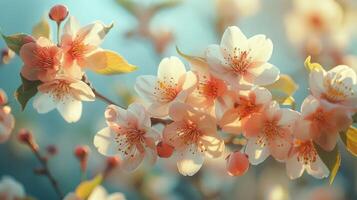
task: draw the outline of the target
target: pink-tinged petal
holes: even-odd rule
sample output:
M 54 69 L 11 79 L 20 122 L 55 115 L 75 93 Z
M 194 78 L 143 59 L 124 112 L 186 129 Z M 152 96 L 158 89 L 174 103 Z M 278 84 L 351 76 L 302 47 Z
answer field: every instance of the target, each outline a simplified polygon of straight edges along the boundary
M 220 121 L 219 120 L 219 125 L 222 129 L 222 131 L 229 133 L 236 134 L 240 134 L 242 131 L 240 116 L 237 109 L 231 109 L 224 113 Z
M 39 113 L 47 113 L 52 110 L 56 108 L 57 104 L 51 96 L 51 94 L 47 93 L 41 93 L 37 96 L 36 96 L 33 102 L 33 106 L 37 111 Z
M 182 90 L 192 90 L 190 91 L 191 93 L 196 85 L 197 81 L 197 76 L 191 71 L 190 71 L 186 73 L 185 78 L 184 84 L 182 86 Z
M 136 103 L 130 104 L 127 110 L 128 114 L 133 115 L 136 119 L 136 120 L 139 124 L 138 123 L 139 127 L 138 128 L 150 127 L 151 125 L 151 121 L 150 117 L 147 112 L 145 108 L 145 107 L 140 104 Z
M 296 123 L 296 125 L 293 131 L 293 135 L 298 139 L 303 140 L 307 140 L 311 139 L 310 128 L 310 122 L 302 119 L 298 119 Z
M 271 84 L 278 80 L 279 79 L 280 69 L 275 66 L 269 63 L 264 63 L 266 64 L 263 64 L 258 67 L 251 68 L 250 67 L 249 72 L 254 78 L 254 84 L 259 85 L 266 85 Z
M 171 105 L 171 103 L 163 103 L 165 104 L 154 102 L 148 107 L 148 111 L 152 117 L 163 118 L 167 116 L 169 112 L 169 109 Z
M 351 67 L 344 65 L 338 65 L 327 72 L 327 76 L 333 76 L 331 77 L 339 76 L 346 85 L 352 85 L 357 83 L 357 77 L 356 73 Z
M 127 120 L 127 111 L 122 108 L 115 105 L 109 105 L 106 109 L 104 114 L 107 122 L 108 126 L 112 126 L 113 124 L 116 126 L 121 125 L 125 125 Z
M 334 132 L 328 133 L 330 132 L 326 132 L 322 134 L 318 137 L 313 139 L 315 140 L 314 141 L 326 151 L 332 151 L 335 147 L 337 143 L 337 141 L 339 137 L 339 133 L 338 132 Z
M 75 64 L 74 65 L 72 61 L 69 66 L 65 64 L 63 65 L 63 69 L 66 75 L 73 77 L 79 80 L 81 80 L 83 76 L 84 73 L 79 65 Z M 65 62 L 66 64 L 66 61 Z
M 80 119 L 82 112 L 82 102 L 74 99 L 70 97 L 67 97 L 67 98 L 57 104 L 57 109 L 63 118 L 69 123 L 76 122 Z
M 251 115 L 243 125 L 242 130 L 243 134 L 247 137 L 255 137 L 259 135 L 262 131 L 264 120 L 264 118 L 262 114 L 258 113 L 255 113 Z
M 279 126 L 286 126 L 292 128 L 294 128 L 294 126 L 296 122 L 300 117 L 300 113 L 296 111 L 289 109 L 284 108 L 282 109 L 281 110 L 281 117 L 278 123 Z
M 249 138 L 246 146 L 245 153 L 248 155 L 249 161 L 252 165 L 257 165 L 263 162 L 270 154 L 269 149 L 266 147 L 261 147 L 261 146 L 257 144 L 257 138 L 251 138 L 250 140 Z
M 72 96 L 74 96 L 77 100 L 84 101 L 94 101 L 95 99 L 95 95 L 90 87 L 85 83 L 81 81 L 77 81 L 75 82 L 70 84 L 70 86 L 72 90 Z
M 221 42 L 221 44 L 220 44 L 223 49 L 225 49 L 230 52 L 233 52 L 234 48 L 239 47 L 243 48 L 244 50 L 247 44 L 247 39 L 246 37 L 237 26 L 231 26 L 227 28 L 223 34 Z
M 206 155 L 210 156 L 212 158 L 216 158 L 221 157 L 225 149 L 225 144 L 223 140 L 219 138 L 212 136 L 203 136 L 201 140 L 202 144 L 205 148 Z
M 108 126 L 100 131 L 95 135 L 94 140 L 93 142 L 95 147 L 97 148 L 98 152 L 106 156 L 111 156 L 118 155 L 118 144 L 117 144 L 115 139 L 116 137 L 116 133 L 114 133 Z
M 264 105 L 269 103 L 272 99 L 272 95 L 269 90 L 265 89 L 267 88 L 259 87 L 255 87 L 253 90 L 253 91 L 255 95 L 255 102 L 256 104 L 260 104 Z
M 313 70 L 310 72 L 309 79 L 309 85 L 310 91 L 312 94 L 314 96 L 319 98 L 324 91 L 325 91 L 324 86 L 324 77 L 326 73 L 325 71 L 321 70 Z
M 24 44 L 20 50 L 19 54 L 21 58 L 25 64 L 25 66 L 28 65 L 27 67 L 28 67 L 32 66 L 36 64 L 36 62 L 34 58 L 36 58 L 36 54 L 37 44 L 35 42 L 32 42 Z
M 143 75 L 145 76 L 141 76 L 137 77 L 135 85 L 135 90 L 141 98 L 142 98 L 150 102 L 155 102 L 156 100 L 157 99 L 155 93 L 154 95 L 155 86 L 156 88 L 157 79 L 155 76 L 147 75 Z
M 193 145 L 191 145 L 191 146 L 184 149 L 186 150 L 182 152 L 178 152 L 179 155 L 178 156 L 177 166 L 180 173 L 184 176 L 192 176 L 197 173 L 202 166 L 204 161 L 204 154 L 198 151 L 197 146 Z
M 73 37 L 75 37 L 80 27 L 79 23 L 76 19 L 76 18 L 72 16 L 71 15 L 64 26 L 63 31 L 64 36 L 65 35 L 67 34 Z
M 174 147 L 176 148 L 174 149 L 180 149 L 184 148 L 184 142 L 180 136 L 180 134 L 179 134 L 184 124 L 184 123 L 179 121 L 177 122 L 173 122 L 165 126 L 164 130 L 163 131 L 163 138 L 165 142 L 166 143 Z
M 178 83 L 178 82 L 182 75 L 184 75 L 186 72 L 185 66 L 179 58 L 172 56 L 173 57 L 164 58 L 160 63 L 158 69 L 158 74 L 157 76 L 160 81 L 164 81 L 172 83 Z
M 122 166 L 123 169 L 130 172 L 131 171 L 133 171 L 138 168 L 138 167 L 142 162 L 144 158 L 145 154 L 140 152 L 139 152 L 137 148 L 132 148 L 131 152 L 129 152 L 128 156 L 124 157 L 122 161 L 123 161 L 121 166 Z
M 266 36 L 264 35 L 256 35 L 248 39 L 248 45 L 251 50 L 249 54 L 255 62 L 267 62 L 270 58 L 272 54 L 273 50 L 273 45 L 271 40 L 266 38 Z
M 320 179 L 325 178 L 329 176 L 329 171 L 325 164 L 322 161 L 318 156 L 317 159 L 314 163 L 309 164 L 311 165 L 310 166 L 306 166 L 306 170 L 308 173 L 316 178 Z
M 288 157 L 289 152 L 292 146 L 293 140 L 290 130 L 286 129 L 282 129 L 281 131 L 280 129 L 279 135 L 275 136 L 273 139 L 269 140 L 268 146 L 271 154 L 277 161 L 285 161 Z
M 196 111 L 192 108 L 192 107 L 188 105 L 183 103 L 175 102 L 176 103 L 172 103 L 172 104 L 169 111 L 169 116 L 175 121 L 181 121 L 187 118 L 188 117 L 190 112 L 192 113 Z
M 270 120 L 275 120 L 278 116 L 279 120 L 281 116 L 280 108 L 279 104 L 275 101 L 272 101 L 265 109 L 264 114 L 266 118 Z
M 300 163 L 297 158 L 297 154 L 293 154 L 288 160 L 287 158 L 286 165 L 286 170 L 287 174 L 290 179 L 295 179 L 301 177 L 304 171 L 304 167 L 303 164 Z
M 221 64 L 222 65 L 226 62 L 222 53 L 221 47 L 218 45 L 209 45 L 205 53 L 205 55 L 207 62 L 209 65 L 209 67 L 214 69 L 217 68 L 221 68 Z M 217 71 L 219 70 L 215 70 L 213 71 Z
M 305 98 L 302 104 L 301 109 L 301 113 L 303 117 L 307 116 L 315 112 L 316 110 L 320 105 L 319 101 L 314 97 L 315 96 L 310 95 L 309 96 Z
M 0 107 L 0 117 L 1 121 L 0 126 L 0 143 L 3 143 L 7 141 L 10 137 L 12 131 L 13 131 L 15 124 L 15 119 L 11 113 L 11 108 L 8 106 L 2 106 L 4 107 Z
M 83 43 L 86 44 L 96 47 L 97 47 L 101 44 L 103 39 L 104 39 L 105 33 L 104 29 L 105 29 L 104 25 L 102 23 L 96 22 L 92 24 L 90 24 L 80 29 L 77 34 L 78 34 L 79 37 L 83 37 L 84 38 Z
M 123 195 L 125 194 L 119 193 L 113 193 L 109 195 L 106 200 L 126 200 L 125 196 Z

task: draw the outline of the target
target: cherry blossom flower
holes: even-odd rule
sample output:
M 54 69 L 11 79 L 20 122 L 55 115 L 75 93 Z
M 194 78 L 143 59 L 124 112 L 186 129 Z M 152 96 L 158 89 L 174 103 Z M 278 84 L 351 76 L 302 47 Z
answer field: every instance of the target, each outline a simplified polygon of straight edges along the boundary
M 262 112 L 252 114 L 250 118 L 248 118 L 246 122 L 242 128 L 244 134 L 248 140 L 245 151 L 249 157 L 250 164 L 256 165 L 262 162 L 271 154 L 276 160 L 280 161 L 284 161 L 287 159 L 289 151 L 292 146 L 293 140 L 293 130 L 295 126 L 296 121 L 299 117 L 299 113 L 290 109 L 280 108 L 277 102 L 273 101 L 270 105 L 265 108 Z
M 224 150 L 224 141 L 218 137 L 215 119 L 210 115 L 195 109 L 187 104 L 176 102 L 170 108 L 169 114 L 174 122 L 171 123 L 165 127 L 163 134 L 164 141 L 175 148 L 175 152 L 177 156 L 177 166 L 180 173 L 186 176 L 192 176 L 200 169 L 204 161 L 206 155 L 213 158 L 221 156 Z
M 95 22 L 81 28 L 78 22 L 75 18 L 71 16 L 65 24 L 61 39 L 61 45 L 60 45 L 64 52 L 64 66 L 67 68 L 72 67 L 76 67 L 78 66 L 83 67 L 87 66 L 87 58 L 93 53 L 98 50 L 101 43 L 103 39 L 106 34 L 105 26 L 99 22 Z
M 352 120 L 351 115 L 346 109 L 342 107 L 338 107 L 326 106 L 327 103 L 324 101 L 320 101 L 314 97 L 310 95 L 303 102 L 301 109 L 301 113 L 303 120 L 299 121 L 297 125 L 299 137 L 305 140 L 311 138 L 319 145 L 325 150 L 330 151 L 336 146 L 337 140 L 339 136 L 339 132 L 345 130 L 352 124 Z
M 139 76 L 136 81 L 135 88 L 136 92 L 149 103 L 148 112 L 155 117 L 164 117 L 168 115 L 170 105 L 174 102 L 184 102 L 187 98 L 187 97 L 195 88 L 197 80 L 196 75 L 192 72 L 186 72 L 184 64 L 176 57 L 171 57 L 167 58 L 164 58 L 159 65 L 157 77 L 150 75 Z
M 357 75 L 355 71 L 351 68 L 345 65 L 339 65 L 328 71 L 322 70 L 313 70 L 310 74 L 309 80 L 309 84 L 312 95 L 317 98 L 325 100 L 334 106 L 341 106 L 346 107 L 351 109 L 351 112 L 355 112 L 357 108 Z
M 58 75 L 54 80 L 44 83 L 38 86 L 39 95 L 34 99 L 33 105 L 36 110 L 40 113 L 46 113 L 56 108 L 62 116 L 67 122 L 75 122 L 79 120 L 81 116 L 82 110 L 82 101 L 95 101 L 95 95 L 90 87 L 85 83 L 81 81 L 71 77 L 64 75 Z
M 62 56 L 62 52 L 60 48 L 59 48 L 49 40 L 43 37 L 39 37 L 35 42 L 30 42 L 23 45 L 20 51 L 20 56 L 24 63 L 21 73 L 26 79 L 31 80 L 40 80 L 44 82 L 49 81 L 55 78 L 57 71 L 60 69 Z
M 268 62 L 271 56 L 273 49 L 273 45 L 270 39 L 267 39 L 265 35 L 257 35 L 248 39 L 241 31 L 238 27 L 232 26 L 227 28 L 222 37 L 221 44 L 219 45 L 210 45 L 206 52 L 206 58 L 210 66 L 212 74 L 217 77 L 228 82 L 233 86 L 238 86 L 241 84 L 248 84 L 265 85 L 270 84 L 278 80 L 280 72 L 278 68 Z
M 230 93 L 226 95 L 224 99 L 224 103 L 221 104 L 225 106 L 220 110 L 225 110 L 223 114 L 220 118 L 219 124 L 223 131 L 230 133 L 237 134 L 241 134 L 243 124 L 247 121 L 252 114 L 261 112 L 265 107 L 269 105 L 272 99 L 272 94 L 265 88 L 259 87 L 255 87 L 250 90 L 246 90 L 236 91 Z
M 126 200 L 125 196 L 121 193 L 117 192 L 109 195 L 103 186 L 99 185 L 94 189 L 87 199 L 88 200 Z M 77 197 L 75 193 L 70 193 L 65 196 L 64 200 L 84 200 L 84 199 Z
M 10 107 L 6 105 L 7 101 L 7 97 L 5 92 L 1 89 L 0 90 L 0 143 L 4 143 L 5 142 L 9 139 L 10 135 L 14 128 L 15 124 L 15 120 L 12 114 L 11 113 L 11 109 Z
M 303 173 L 305 169 L 308 174 L 320 179 L 329 176 L 329 171 L 325 164 L 323 163 L 316 150 L 312 141 L 313 140 L 305 140 L 295 139 L 294 144 L 291 150 L 290 149 L 289 157 L 286 161 L 286 168 L 287 174 L 290 179 L 294 179 L 299 178 Z
M 94 139 L 94 144 L 100 153 L 106 156 L 112 156 L 119 155 L 122 160 L 122 166 L 124 170 L 133 171 L 138 167 L 146 156 L 153 164 L 156 160 L 157 156 L 155 143 L 160 137 L 159 133 L 155 129 L 151 128 L 151 120 L 145 108 L 141 104 L 134 103 L 129 106 L 127 110 L 121 108 L 113 105 L 108 106 L 105 112 L 105 115 L 108 126 L 97 133 Z
M 25 198 L 25 192 L 24 188 L 21 184 L 11 177 L 9 176 L 3 176 L 1 180 L 0 181 L 0 199 L 3 200 L 16 200 Z
M 211 75 L 209 71 L 208 65 L 205 63 L 191 63 L 192 65 L 191 69 L 197 76 L 197 85 L 195 89 L 189 96 L 186 102 L 196 108 L 201 108 L 205 109 L 214 108 L 215 103 L 220 103 L 224 95 L 228 90 L 227 86 L 225 82 Z

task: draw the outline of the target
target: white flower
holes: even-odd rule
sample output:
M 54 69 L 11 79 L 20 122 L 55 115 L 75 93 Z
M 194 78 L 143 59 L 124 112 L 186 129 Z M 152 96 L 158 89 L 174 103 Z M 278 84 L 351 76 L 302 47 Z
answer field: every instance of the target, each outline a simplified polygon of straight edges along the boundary
M 194 90 L 196 85 L 197 79 L 195 74 L 191 72 L 187 72 L 183 63 L 176 57 L 172 57 L 168 58 L 164 58 L 159 65 L 157 77 L 150 75 L 139 76 L 136 81 L 135 88 L 136 92 L 149 103 L 148 112 L 155 117 L 164 117 L 168 115 L 170 105 L 174 102 L 184 102 L 189 94 Z
M 109 195 L 103 186 L 97 186 L 92 192 L 88 198 L 86 199 L 89 200 L 126 200 L 125 196 L 121 193 L 114 193 Z M 78 197 L 77 197 L 75 193 L 68 193 L 64 199 L 65 200 L 84 200 Z
M 322 70 L 314 70 L 310 73 L 309 82 L 310 89 L 313 96 L 319 99 L 322 99 L 334 106 L 338 105 L 350 108 L 353 113 L 357 107 L 357 76 L 355 71 L 351 68 L 345 65 L 339 65 L 328 71 Z
M 81 116 L 82 110 L 82 101 L 95 101 L 95 96 L 91 88 L 85 83 L 79 80 L 66 76 L 59 75 L 56 79 L 49 82 L 46 82 L 38 86 L 39 95 L 35 99 L 33 103 L 34 108 L 40 113 L 46 113 L 56 108 L 62 116 L 67 122 L 75 122 L 79 120 Z
M 97 133 L 94 139 L 94 144 L 100 153 L 106 156 L 111 156 L 120 155 L 122 162 L 121 166 L 125 169 L 129 171 L 135 170 L 146 156 L 152 163 L 156 161 L 157 156 L 155 143 L 160 138 L 159 134 L 156 130 L 151 128 L 151 121 L 150 117 L 142 105 L 134 103 L 129 106 L 127 110 L 121 108 L 110 104 L 105 112 L 105 116 L 107 121 L 108 127 L 103 129 Z
M 22 185 L 11 177 L 9 176 L 3 176 L 0 182 L 0 199 L 3 200 L 16 200 L 20 199 L 25 198 L 25 191 Z
M 227 28 L 223 35 L 220 45 L 210 45 L 206 52 L 206 58 L 210 67 L 212 74 L 219 78 L 228 82 L 233 86 L 238 86 L 241 84 L 248 84 L 265 85 L 270 84 L 278 80 L 280 72 L 278 68 L 268 62 L 271 56 L 273 49 L 273 45 L 270 39 L 267 39 L 265 35 L 256 35 L 250 38 L 247 38 L 238 27 L 233 26 Z

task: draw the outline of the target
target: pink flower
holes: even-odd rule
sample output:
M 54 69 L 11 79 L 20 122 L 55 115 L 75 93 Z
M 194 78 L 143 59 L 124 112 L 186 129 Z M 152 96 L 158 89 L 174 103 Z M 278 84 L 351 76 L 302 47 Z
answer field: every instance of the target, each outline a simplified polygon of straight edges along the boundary
M 233 86 L 238 86 L 242 84 L 246 84 L 265 85 L 270 84 L 278 80 L 280 72 L 278 68 L 268 62 L 271 56 L 273 49 L 273 45 L 270 39 L 266 39 L 265 35 L 257 35 L 247 39 L 238 27 L 232 26 L 227 28 L 222 37 L 221 45 L 210 45 L 207 50 L 206 54 L 206 58 L 210 66 L 211 72 L 217 77 L 228 82 Z
M 93 53 L 98 50 L 99 46 L 103 39 L 106 34 L 105 27 L 102 23 L 98 22 L 80 28 L 80 25 L 74 17 L 70 17 L 68 21 L 66 22 L 61 39 L 61 47 L 64 52 L 64 66 L 68 68 L 71 67 L 78 67 L 76 66 L 85 67 L 87 64 L 86 59 Z
M 8 106 L 0 106 L 0 143 L 4 143 L 5 142 L 9 139 L 10 135 L 14 128 L 15 124 L 15 120 L 12 114 L 11 113 L 11 108 Z
M 312 95 L 317 98 L 325 100 L 334 106 L 341 106 L 349 108 L 351 112 L 357 112 L 357 76 L 355 71 L 351 68 L 347 66 L 343 65 L 339 65 L 326 72 L 325 70 L 314 70 L 310 73 L 310 77 L 309 84 Z
M 79 120 L 81 116 L 82 110 L 82 101 L 95 101 L 95 96 L 91 88 L 85 83 L 81 81 L 68 76 L 62 75 L 58 75 L 56 78 L 49 82 L 44 83 L 38 86 L 39 95 L 34 99 L 33 105 L 36 110 L 40 113 L 46 113 L 56 108 L 62 116 L 67 122 L 75 122 Z
M 347 129 L 352 123 L 351 115 L 346 108 L 342 107 L 338 107 L 332 106 L 324 100 L 320 101 L 316 98 L 310 95 L 303 102 L 301 109 L 301 114 L 303 119 L 297 124 L 297 132 L 299 135 L 299 137 L 306 140 L 311 138 L 325 150 L 330 151 L 336 146 L 337 140 L 339 136 L 339 132 Z
M 329 171 L 318 155 L 313 143 L 311 140 L 303 140 L 295 139 L 294 144 L 289 154 L 289 158 L 286 161 L 286 168 L 289 178 L 295 179 L 301 176 L 305 170 L 311 175 L 317 178 L 324 178 L 329 175 Z
M 250 164 L 256 165 L 262 162 L 271 154 L 276 160 L 280 161 L 284 161 L 287 159 L 289 150 L 292 146 L 293 140 L 293 129 L 295 125 L 296 121 L 299 117 L 299 113 L 290 109 L 280 108 L 277 102 L 274 101 L 261 112 L 252 114 L 250 118 L 248 118 L 246 122 L 242 128 L 244 134 L 248 139 L 247 145 L 245 151 L 249 157 Z
M 129 171 L 135 170 L 143 160 L 146 157 L 154 163 L 157 157 L 155 142 L 161 137 L 155 129 L 151 128 L 151 122 L 150 117 L 145 109 L 142 105 L 134 103 L 129 106 L 127 110 L 121 108 L 113 105 L 108 106 L 105 112 L 105 117 L 107 121 L 108 127 L 103 129 L 97 133 L 94 139 L 94 144 L 100 153 L 106 156 L 112 156 L 119 155 L 122 160 L 122 167 Z
M 208 114 L 198 111 L 189 105 L 177 102 L 171 106 L 169 114 L 174 122 L 173 122 L 166 126 L 163 133 L 164 141 L 175 148 L 175 152 L 178 156 L 177 165 L 179 172 L 184 175 L 192 176 L 200 169 L 204 161 L 205 156 L 207 155 L 214 158 L 221 156 L 224 149 L 224 141 L 218 137 L 215 118 L 214 118 Z
M 214 108 L 215 102 L 220 103 L 221 99 L 228 89 L 226 83 L 222 80 L 215 77 L 210 74 L 208 65 L 205 63 L 192 63 L 192 70 L 197 76 L 197 81 L 198 83 L 195 89 L 189 96 L 187 100 L 187 103 L 195 107 L 205 109 Z
M 219 124 L 223 131 L 230 133 L 236 134 L 240 134 L 242 130 L 242 127 L 253 113 L 258 113 L 262 111 L 265 107 L 269 105 L 272 99 L 272 95 L 267 89 L 260 87 L 255 87 L 250 90 L 235 91 L 225 96 L 222 110 L 224 110 L 223 116 L 220 118 Z
M 55 78 L 57 72 L 60 68 L 61 64 L 62 52 L 60 48 L 59 48 L 49 40 L 43 37 L 41 37 L 35 41 L 37 42 L 30 42 L 23 45 L 20 51 L 20 56 L 24 63 L 21 73 L 26 79 L 31 80 L 40 80 L 44 82 L 49 81 Z
M 158 73 L 157 77 L 149 75 L 139 76 L 136 81 L 135 88 L 136 92 L 149 103 L 148 112 L 155 117 L 163 117 L 168 116 L 169 108 L 173 102 L 185 102 L 188 96 L 195 88 L 197 79 L 195 74 L 191 72 L 187 72 L 183 63 L 176 57 L 172 57 L 168 58 L 164 58 L 159 65 L 158 69 Z

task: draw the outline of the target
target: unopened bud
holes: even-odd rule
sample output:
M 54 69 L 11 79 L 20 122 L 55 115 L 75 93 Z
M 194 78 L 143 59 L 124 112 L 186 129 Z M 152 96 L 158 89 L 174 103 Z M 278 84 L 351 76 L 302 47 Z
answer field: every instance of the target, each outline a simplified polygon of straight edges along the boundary
M 157 144 L 157 152 L 159 156 L 159 157 L 164 158 L 168 158 L 173 154 L 174 148 L 170 145 L 161 141 Z
M 54 145 L 48 145 L 46 148 L 47 151 L 49 155 L 53 156 L 57 154 L 58 152 L 58 150 L 56 146 Z
M 87 165 L 87 161 L 88 155 L 90 151 L 89 147 L 87 146 L 77 146 L 75 149 L 74 154 L 77 158 L 79 160 L 81 169 L 83 172 L 86 171 Z
M 50 11 L 49 14 L 49 18 L 54 21 L 55 21 L 59 24 L 60 23 L 64 20 L 65 20 L 69 13 L 68 8 L 66 6 L 58 4 L 58 5 L 53 6 Z
M 38 146 L 36 142 L 33 137 L 32 133 L 29 130 L 25 129 L 21 129 L 18 133 L 17 137 L 20 142 L 24 144 L 27 144 L 33 151 L 37 151 L 39 147 Z

